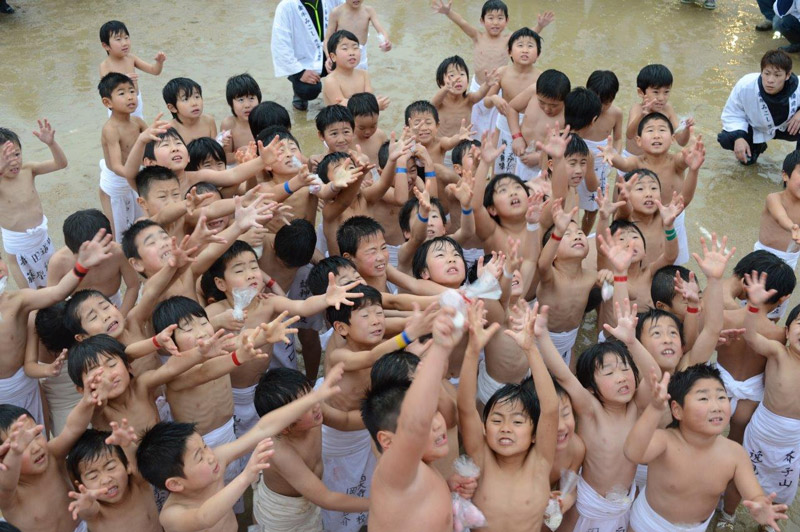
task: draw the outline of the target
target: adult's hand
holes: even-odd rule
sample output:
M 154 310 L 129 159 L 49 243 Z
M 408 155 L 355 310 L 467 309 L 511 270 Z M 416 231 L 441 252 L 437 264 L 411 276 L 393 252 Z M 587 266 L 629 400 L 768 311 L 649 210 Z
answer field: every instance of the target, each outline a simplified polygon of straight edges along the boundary
M 320 77 L 318 73 L 314 71 L 310 70 L 305 70 L 299 80 L 305 83 L 314 85 L 320 82 Z
M 734 148 L 734 153 L 737 159 L 742 163 L 746 163 L 751 155 L 750 147 L 746 139 L 740 138 L 735 141 Z

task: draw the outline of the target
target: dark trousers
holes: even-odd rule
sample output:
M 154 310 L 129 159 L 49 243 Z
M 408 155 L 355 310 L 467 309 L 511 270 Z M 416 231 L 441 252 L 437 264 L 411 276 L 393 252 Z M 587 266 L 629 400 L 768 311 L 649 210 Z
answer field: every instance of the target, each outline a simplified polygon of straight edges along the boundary
M 752 127 L 748 127 L 747 135 L 744 137 L 750 147 L 751 155 L 748 165 L 756 161 L 760 154 L 767 150 L 767 143 L 754 143 L 753 138 L 753 131 Z M 723 149 L 733 151 L 735 143 L 739 135 L 733 132 L 723 131 L 718 134 L 717 140 Z M 776 139 L 796 142 L 796 149 L 800 149 L 800 133 L 795 135 L 791 135 L 787 132 L 778 130 L 775 136 Z
M 800 43 L 800 20 L 799 20 L 793 16 L 789 15 L 782 17 L 776 15 L 773 20 L 773 28 L 781 33 L 783 37 L 787 39 L 792 44 Z
M 287 77 L 292 84 L 294 93 L 302 99 L 306 101 L 310 101 L 316 99 L 320 94 L 322 90 L 322 84 L 321 80 L 316 84 L 309 84 L 301 81 L 300 79 L 304 72 L 302 71 L 293 75 Z M 320 77 L 323 78 L 328 74 L 328 72 L 323 62 L 323 68 Z
M 773 10 L 774 0 L 757 0 L 758 6 L 760 11 L 766 20 L 772 21 L 776 15 Z

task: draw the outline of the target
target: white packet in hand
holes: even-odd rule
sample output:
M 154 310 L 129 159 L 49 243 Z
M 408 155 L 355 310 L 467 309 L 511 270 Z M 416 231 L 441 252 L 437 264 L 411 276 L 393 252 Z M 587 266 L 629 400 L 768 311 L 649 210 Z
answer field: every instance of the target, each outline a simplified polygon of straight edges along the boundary
M 548 503 L 544 513 L 544 523 L 550 530 L 555 531 L 561 524 L 563 516 L 558 499 L 551 497 L 548 501 Z
M 225 140 L 226 139 L 231 136 L 231 131 L 229 130 L 221 130 L 216 137 L 216 141 L 222 146 Z
M 459 532 L 471 528 L 485 527 L 487 523 L 486 519 L 482 512 L 469 500 L 462 497 L 457 493 L 452 493 L 453 515 L 453 528 L 454 532 Z M 477 478 L 480 474 L 480 469 L 468 455 L 461 455 L 454 461 L 454 470 L 459 475 L 468 478 Z
M 466 313 L 468 300 L 481 299 L 499 300 L 502 290 L 498 281 L 490 272 L 484 271 L 480 278 L 474 283 L 462 290 L 458 290 L 450 289 L 445 291 L 440 295 L 439 302 L 442 307 L 450 307 L 455 309 L 456 315 L 453 319 L 453 323 L 455 327 L 462 328 L 466 320 Z
M 234 302 L 233 317 L 238 320 L 244 320 L 244 309 L 252 302 L 253 298 L 257 295 L 258 291 L 256 287 L 247 286 L 247 287 L 233 289 L 233 296 Z
M 613 284 L 609 283 L 608 281 L 604 281 L 601 290 L 601 297 L 604 302 L 609 301 L 613 296 L 614 292 L 614 288 Z

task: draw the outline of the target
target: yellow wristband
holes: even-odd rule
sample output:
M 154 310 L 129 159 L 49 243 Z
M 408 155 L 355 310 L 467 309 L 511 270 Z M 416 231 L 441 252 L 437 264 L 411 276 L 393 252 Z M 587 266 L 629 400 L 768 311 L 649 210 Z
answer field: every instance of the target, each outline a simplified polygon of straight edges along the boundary
M 402 336 L 402 334 L 399 334 L 394 337 L 399 349 L 403 349 L 409 344 L 405 342 L 405 341 Z

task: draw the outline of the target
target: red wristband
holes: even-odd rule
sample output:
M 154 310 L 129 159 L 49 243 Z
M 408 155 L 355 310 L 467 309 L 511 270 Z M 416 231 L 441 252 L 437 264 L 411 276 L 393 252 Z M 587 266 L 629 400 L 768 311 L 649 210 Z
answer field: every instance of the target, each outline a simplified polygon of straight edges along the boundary
M 524 137 L 522 136 L 524 135 L 520 132 L 512 135 L 512 140 L 516 140 L 516 139 Z
M 152 336 L 152 341 L 154 345 L 157 349 L 161 349 L 162 347 L 158 342 L 156 336 Z
M 614 282 L 626 282 L 628 281 L 628 277 L 626 276 L 617 276 L 615 275 L 613 279 L 614 279 Z
M 760 312 L 760 309 L 751 305 L 748 305 L 748 311 L 752 313 L 756 313 L 756 314 Z
M 74 268 L 75 271 L 83 275 L 87 274 L 89 270 L 89 269 L 83 266 L 78 262 L 76 261 Z
M 562 240 L 562 236 L 558 236 L 555 232 L 551 233 L 551 238 L 556 241 L 560 241 Z
M 699 313 L 700 309 L 699 308 L 687 307 L 687 313 L 689 313 L 694 314 Z
M 236 352 L 235 351 L 231 353 L 231 357 L 233 362 L 236 367 L 241 366 L 241 362 L 238 359 L 236 355 Z
M 273 288 L 271 287 L 275 284 L 275 280 L 271 278 L 266 284 L 267 289 L 268 288 Z

